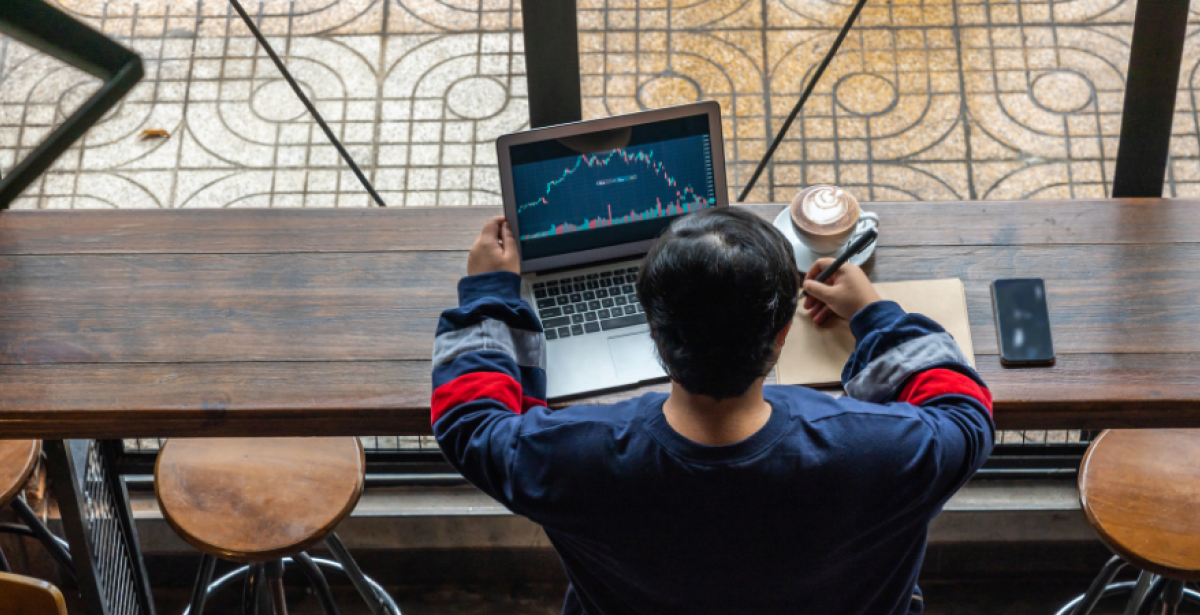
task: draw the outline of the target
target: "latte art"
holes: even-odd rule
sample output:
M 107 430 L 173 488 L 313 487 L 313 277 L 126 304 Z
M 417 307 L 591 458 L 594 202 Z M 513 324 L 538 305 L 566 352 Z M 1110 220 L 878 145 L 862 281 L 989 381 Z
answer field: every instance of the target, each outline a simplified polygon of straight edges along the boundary
M 796 227 L 804 232 L 819 235 L 841 235 L 854 227 L 860 215 L 858 200 L 851 193 L 837 186 L 831 185 L 815 185 L 804 189 L 794 199 L 791 208 L 791 216 Z
M 845 216 L 850 210 L 850 199 L 853 198 L 842 189 L 834 186 L 819 186 L 806 193 L 801 204 L 801 209 L 805 218 L 817 225 L 825 225 L 833 223 Z
M 792 229 L 802 245 L 793 244 L 798 265 L 803 268 L 810 266 L 816 257 L 834 254 L 850 241 L 862 217 L 873 228 L 878 228 L 878 217 L 873 213 L 860 211 L 859 203 L 853 194 L 837 186 L 822 184 L 807 187 L 795 196 L 789 208 Z

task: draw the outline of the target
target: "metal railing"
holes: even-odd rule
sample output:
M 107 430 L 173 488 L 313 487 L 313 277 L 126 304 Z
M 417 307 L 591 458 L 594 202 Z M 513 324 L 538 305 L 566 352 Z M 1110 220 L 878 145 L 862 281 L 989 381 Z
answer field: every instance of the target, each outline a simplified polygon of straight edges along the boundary
M 1074 475 L 1087 447 L 1098 432 L 1090 430 L 1011 430 L 997 432 L 995 450 L 981 472 L 980 477 L 1045 477 Z M 368 484 L 462 484 L 463 480 L 445 461 L 433 436 L 361 436 L 367 456 Z M 123 473 L 144 476 L 138 483 L 148 485 L 148 478 L 153 472 L 153 463 L 164 439 L 125 439 L 124 456 L 120 465 Z
M 142 615 L 130 562 L 134 560 L 125 541 L 117 508 L 120 504 L 111 489 L 106 467 L 101 460 L 100 441 L 91 441 L 88 446 L 83 485 L 84 507 L 84 528 L 95 563 L 97 582 L 110 615 Z

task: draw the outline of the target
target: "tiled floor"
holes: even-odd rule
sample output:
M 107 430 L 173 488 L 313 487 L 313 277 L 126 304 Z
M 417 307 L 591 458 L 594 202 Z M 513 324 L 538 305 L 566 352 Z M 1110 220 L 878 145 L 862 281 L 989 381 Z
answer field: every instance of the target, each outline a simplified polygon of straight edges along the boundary
M 1103 197 L 1111 181 L 1134 0 L 871 0 L 751 199 L 788 199 L 800 185 L 830 181 L 854 188 L 863 200 Z M 149 75 L 124 102 L 15 204 L 19 207 L 229 207 L 368 206 L 368 199 L 224 0 L 52 0 L 143 54 Z M 528 123 L 518 0 L 267 0 L 245 2 L 390 206 L 498 203 L 493 138 Z M 731 190 L 740 189 L 850 9 L 850 0 L 578 0 L 585 115 L 591 117 L 705 98 L 717 99 L 724 107 Z M 5 39 L 0 44 L 0 173 L 7 170 L 96 85 L 93 79 Z M 1194 99 L 1200 84 L 1200 46 L 1192 32 L 1182 73 L 1168 194 L 1200 194 L 1200 149 Z M 170 131 L 168 139 L 138 139 L 150 127 Z

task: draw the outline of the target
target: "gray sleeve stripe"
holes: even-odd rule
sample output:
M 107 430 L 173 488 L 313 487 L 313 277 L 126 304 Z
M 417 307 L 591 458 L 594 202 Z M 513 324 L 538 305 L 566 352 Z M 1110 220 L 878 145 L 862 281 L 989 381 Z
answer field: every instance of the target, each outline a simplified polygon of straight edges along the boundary
M 931 365 L 944 362 L 957 362 L 970 365 L 960 347 L 948 333 L 938 333 L 910 340 L 886 352 L 873 360 L 857 375 L 845 385 L 846 393 L 855 399 L 871 402 L 881 402 L 899 388 L 912 375 Z
M 436 337 L 434 346 L 433 361 L 435 366 L 447 363 L 466 353 L 484 350 L 499 350 L 513 357 L 519 366 L 545 368 L 545 339 L 543 333 L 510 328 L 499 320 L 485 319 L 479 323 L 459 330 L 444 333 Z

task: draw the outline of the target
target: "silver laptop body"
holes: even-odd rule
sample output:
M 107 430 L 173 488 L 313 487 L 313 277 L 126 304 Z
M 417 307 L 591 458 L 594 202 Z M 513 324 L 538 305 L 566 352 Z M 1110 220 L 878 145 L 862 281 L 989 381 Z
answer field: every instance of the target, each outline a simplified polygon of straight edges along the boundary
M 638 265 L 656 237 L 677 217 L 703 209 L 728 206 L 719 104 L 706 101 L 681 106 L 543 128 L 499 137 L 497 147 L 505 216 L 518 240 L 522 273 L 522 295 L 538 312 L 546 331 L 548 398 L 560 398 L 665 378 L 634 290 Z

